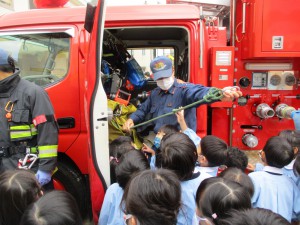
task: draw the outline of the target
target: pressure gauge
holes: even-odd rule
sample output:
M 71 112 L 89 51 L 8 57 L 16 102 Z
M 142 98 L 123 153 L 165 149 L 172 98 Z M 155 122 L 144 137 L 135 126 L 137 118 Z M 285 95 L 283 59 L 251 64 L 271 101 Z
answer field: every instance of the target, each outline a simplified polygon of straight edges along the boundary
M 288 86 L 292 86 L 296 83 L 296 79 L 293 73 L 288 72 L 284 74 L 286 74 L 285 80 L 285 84 Z
M 273 75 L 270 79 L 270 83 L 274 86 L 278 86 L 281 82 L 281 77 L 278 75 L 277 74 Z
M 248 99 L 246 97 L 242 96 L 240 97 L 239 97 L 237 101 L 239 106 L 245 106 L 247 103 Z

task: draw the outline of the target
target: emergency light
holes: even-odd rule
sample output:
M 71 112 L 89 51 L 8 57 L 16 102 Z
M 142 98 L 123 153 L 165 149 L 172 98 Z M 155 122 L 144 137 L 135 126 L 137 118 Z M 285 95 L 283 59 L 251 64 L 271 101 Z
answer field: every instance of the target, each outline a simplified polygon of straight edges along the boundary
M 56 1 L 50 0 L 34 0 L 34 5 L 35 3 L 36 8 L 55 8 L 62 7 L 70 0 L 54 0 Z

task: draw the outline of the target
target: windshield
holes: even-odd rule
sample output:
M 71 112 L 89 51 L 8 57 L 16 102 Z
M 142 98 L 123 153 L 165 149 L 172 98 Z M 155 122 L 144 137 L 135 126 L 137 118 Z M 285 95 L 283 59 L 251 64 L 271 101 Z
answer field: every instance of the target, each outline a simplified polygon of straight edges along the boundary
M 20 69 L 20 73 L 21 77 L 30 81 L 34 82 L 38 85 L 45 86 L 64 78 L 67 75 L 69 66 L 70 46 L 70 36 L 65 33 L 42 33 L 38 34 L 27 34 L 1 35 L 0 38 L 0 48 L 5 50 L 16 60 L 16 67 Z

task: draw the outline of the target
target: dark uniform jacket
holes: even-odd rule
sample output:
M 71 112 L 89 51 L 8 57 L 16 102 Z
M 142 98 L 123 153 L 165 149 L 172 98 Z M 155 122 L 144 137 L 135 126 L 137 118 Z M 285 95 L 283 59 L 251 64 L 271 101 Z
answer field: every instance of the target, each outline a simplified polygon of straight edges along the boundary
M 201 85 L 197 85 L 189 83 L 178 83 L 176 79 L 175 79 L 174 83 L 170 89 L 166 91 L 163 90 L 158 87 L 153 90 L 147 100 L 141 104 L 137 111 L 130 115 L 130 117 L 136 125 L 144 121 L 147 115 L 148 118 L 150 112 L 150 119 L 170 112 L 176 108 L 182 107 L 200 100 L 206 95 L 210 88 Z M 159 129 L 162 125 L 175 125 L 179 126 L 177 122 L 177 118 L 175 114 L 152 121 L 153 122 L 154 128 L 154 132 L 157 133 Z M 196 108 L 197 106 L 185 110 L 185 119 L 188 127 L 196 131 Z
M 44 89 L 28 81 L 21 79 L 18 71 L 16 73 L 0 81 L 0 148 L 2 154 L 4 149 L 4 155 L 1 156 L 2 161 L 1 170 L 14 169 L 18 166 L 19 159 L 24 159 L 26 152 L 31 153 L 38 154 L 39 160 L 32 166 L 33 170 L 53 171 L 56 166 L 57 158 L 58 132 L 58 128 L 56 120 L 55 121 L 54 111 L 49 98 Z M 7 119 L 9 110 L 11 113 L 11 119 Z

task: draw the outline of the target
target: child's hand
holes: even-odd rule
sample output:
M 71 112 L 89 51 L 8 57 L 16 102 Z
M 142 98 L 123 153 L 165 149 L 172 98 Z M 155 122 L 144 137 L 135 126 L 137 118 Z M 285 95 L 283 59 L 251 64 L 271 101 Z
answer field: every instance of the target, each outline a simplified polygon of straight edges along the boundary
M 155 151 L 148 146 L 144 143 L 143 144 L 142 151 L 145 152 L 150 153 L 152 156 L 155 155 Z
M 253 164 L 249 163 L 248 162 L 247 169 L 247 170 L 252 171 L 256 170 L 255 169 L 255 166 Z
M 184 117 L 184 110 L 179 110 L 181 111 L 176 112 L 177 120 L 180 125 L 182 122 L 185 122 Z M 182 108 L 181 106 L 179 109 Z
M 184 110 L 181 110 L 177 112 L 176 113 L 177 120 L 180 126 L 182 132 L 186 130 L 188 128 L 185 121 L 184 114 Z M 181 106 L 179 109 L 182 108 Z

